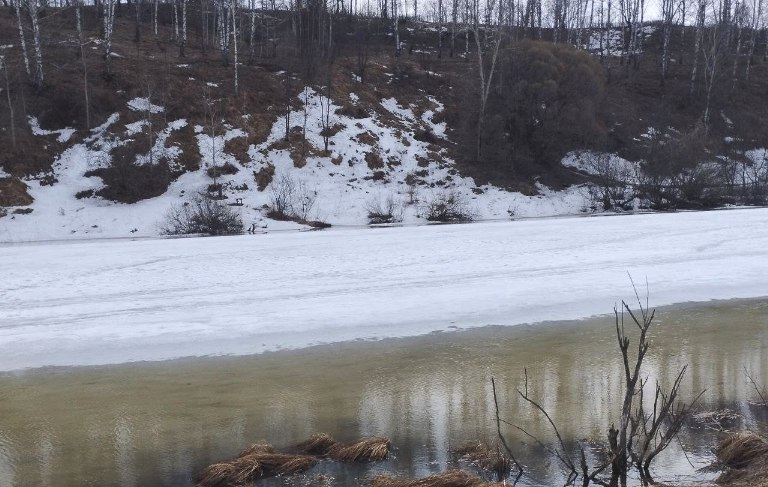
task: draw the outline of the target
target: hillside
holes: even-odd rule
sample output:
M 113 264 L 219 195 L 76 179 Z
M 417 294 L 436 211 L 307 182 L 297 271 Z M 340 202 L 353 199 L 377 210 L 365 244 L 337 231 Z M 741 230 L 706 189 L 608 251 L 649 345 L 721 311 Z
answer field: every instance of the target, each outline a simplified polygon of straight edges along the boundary
M 6 149 L 0 157 L 0 241 L 156 235 L 164 231 L 169 211 L 179 212 L 202 195 L 229 207 L 251 231 L 333 225 L 517 218 L 619 209 L 659 209 L 763 203 L 768 182 L 766 109 L 767 63 L 756 55 L 750 80 L 715 90 L 710 103 L 714 115 L 702 129 L 701 86 L 692 97 L 688 91 L 691 66 L 684 54 L 694 32 L 684 27 L 673 37 L 672 52 L 678 52 L 662 85 L 658 76 L 659 29 L 651 25 L 644 29 L 645 48 L 630 68 L 610 42 L 616 31 L 602 31 L 606 42 L 601 55 L 592 35 L 587 51 L 543 41 L 511 41 L 502 46 L 489 89 L 489 105 L 479 125 L 479 81 L 471 30 L 457 32 L 453 57 L 446 41 L 438 53 L 434 23 L 404 21 L 399 27 L 403 50 L 395 57 L 390 24 L 377 19 L 341 16 L 334 23 L 332 50 L 317 48 L 294 35 L 287 12 L 259 12 L 267 37 L 237 40 L 240 58 L 235 62 L 234 45 L 225 52 L 215 49 L 194 13 L 190 12 L 190 35 L 181 52 L 170 5 L 159 5 L 156 35 L 150 6 L 142 6 L 136 23 L 134 6 L 118 4 L 107 73 L 99 12 L 91 6 L 82 8 L 83 42 L 79 42 L 74 8 L 46 9 L 41 17 L 45 78 L 39 88 L 25 76 L 14 10 L 0 8 L 0 55 L 5 57 L 8 103 L 0 113 L 0 145 Z M 476 152 L 479 129 L 483 153 Z

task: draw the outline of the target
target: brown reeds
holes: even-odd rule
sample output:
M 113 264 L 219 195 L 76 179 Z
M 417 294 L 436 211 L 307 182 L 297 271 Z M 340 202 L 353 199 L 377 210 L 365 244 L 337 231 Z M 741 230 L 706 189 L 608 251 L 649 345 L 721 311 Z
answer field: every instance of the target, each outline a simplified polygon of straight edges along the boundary
M 318 433 L 313 435 L 303 442 L 295 446 L 296 451 L 304 454 L 322 456 L 327 455 L 333 446 L 337 445 L 337 442 L 329 435 L 325 433 Z
M 720 465 L 727 469 L 717 480 L 719 484 L 737 486 L 768 486 L 768 440 L 760 435 L 750 432 L 731 434 L 721 443 L 716 452 L 716 456 Z
M 256 444 L 243 451 L 238 458 L 225 462 L 214 464 L 201 471 L 195 478 L 195 484 L 205 487 L 232 487 L 245 485 L 261 478 L 273 477 L 279 475 L 291 475 L 308 470 L 317 463 L 317 459 L 311 456 L 280 453 L 275 453 L 272 447 L 268 445 Z
M 346 463 L 378 461 L 386 459 L 391 448 L 391 443 L 389 439 L 382 437 L 367 437 L 350 444 L 335 444 L 329 448 L 328 454 L 333 460 Z
M 252 454 L 259 453 L 275 453 L 274 449 L 272 445 L 266 444 L 262 444 L 254 444 L 239 453 L 238 458 L 241 458 Z
M 410 480 L 399 479 L 386 475 L 377 475 L 370 480 L 370 487 L 490 487 L 498 484 L 489 483 L 480 478 L 459 470 L 448 470 L 450 471 L 420 479 Z
M 757 460 L 764 462 L 768 459 L 768 441 L 761 436 L 751 432 L 744 432 L 730 435 L 721 443 L 716 452 L 717 458 L 721 464 L 729 468 L 739 469 L 747 467 Z
M 510 458 L 505 455 L 498 446 L 493 448 L 479 442 L 470 442 L 455 451 L 463 459 L 483 470 L 489 472 L 494 473 L 499 481 L 507 477 L 510 473 L 512 464 Z
M 245 458 L 255 458 L 262 466 L 263 472 L 262 477 L 269 477 L 279 475 L 289 475 L 305 471 L 316 465 L 317 459 L 311 456 L 280 453 L 257 453 Z

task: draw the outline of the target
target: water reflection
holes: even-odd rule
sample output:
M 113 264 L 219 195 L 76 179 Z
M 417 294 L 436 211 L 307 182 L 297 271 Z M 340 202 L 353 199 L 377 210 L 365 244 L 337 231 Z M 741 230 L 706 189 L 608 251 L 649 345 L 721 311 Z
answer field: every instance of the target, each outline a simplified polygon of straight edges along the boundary
M 612 319 L 597 319 L 586 322 L 484 329 L 373 343 L 353 343 L 250 357 L 212 359 L 114 367 L 37 371 L 0 377 L 0 485 L 13 487 L 36 486 L 185 486 L 194 472 L 211 462 L 233 456 L 251 442 L 266 441 L 285 448 L 320 430 L 345 440 L 367 435 L 388 435 L 399 449 L 391 460 L 382 464 L 344 469 L 323 463 L 317 468 L 340 478 L 345 485 L 355 485 L 372 471 L 391 470 L 411 477 L 440 472 L 454 461 L 448 451 L 468 440 L 494 438 L 495 430 L 490 376 L 496 377 L 503 417 L 550 441 L 553 435 L 540 416 L 522 401 L 516 390 L 523 387 L 523 367 L 528 367 L 530 393 L 546 407 L 568 441 L 603 438 L 608 425 L 615 420 L 622 393 L 622 365 L 615 344 Z M 768 382 L 768 301 L 739 301 L 709 305 L 680 307 L 661 311 L 644 377 L 668 386 L 684 363 L 690 365 L 680 398 L 690 398 L 704 388 L 703 407 L 714 408 L 736 404 L 749 423 L 756 422 L 755 410 L 738 401 L 751 393 L 743 371 L 746 366 L 759 380 Z M 556 466 L 510 430 L 509 437 L 535 475 L 528 482 L 546 484 L 557 471 Z M 682 441 L 693 450 L 692 461 L 704 465 L 713 434 L 686 434 Z M 680 463 L 680 456 L 668 455 L 658 460 L 664 473 L 692 472 L 690 465 Z

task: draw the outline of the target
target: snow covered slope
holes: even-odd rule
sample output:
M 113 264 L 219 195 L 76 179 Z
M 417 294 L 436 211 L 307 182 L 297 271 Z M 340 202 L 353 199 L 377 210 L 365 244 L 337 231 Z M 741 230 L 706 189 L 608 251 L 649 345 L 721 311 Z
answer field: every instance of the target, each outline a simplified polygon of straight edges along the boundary
M 589 205 L 584 191 L 577 187 L 558 192 L 539 185 L 539 195 L 529 196 L 487 185 L 478 188 L 473 179 L 459 175 L 449 154 L 445 123 L 436 116 L 445 108 L 436 98 L 425 96 L 420 103 L 403 106 L 391 97 L 366 105 L 353 93 L 340 103 L 359 111 L 354 116 L 345 114 L 342 105 L 324 98 L 309 86 L 297 97 L 290 117 L 293 134 L 306 140 L 286 142 L 284 116 L 274 120 L 265 140 L 255 143 L 245 137 L 251 123 L 249 115 L 211 136 L 209 129 L 183 120 L 169 120 L 164 127 L 159 116 L 153 117 L 153 157 L 138 153 L 134 165 L 168 162 L 173 170 L 185 170 L 178 161 L 182 150 L 169 140 L 182 129 L 194 129 L 193 148 L 200 160 L 200 169 L 181 174 L 163 194 L 131 204 L 118 203 L 96 196 L 82 197 L 83 193 L 99 191 L 104 185 L 94 171 L 111 166 L 115 150 L 146 135 L 149 113 L 160 114 L 165 109 L 139 97 L 128 102 L 128 113 L 115 115 L 65 150 L 57 158 L 51 175 L 57 182 L 50 186 L 51 177 L 26 179 L 33 201 L 30 214 L 12 214 L 0 218 L 0 242 L 143 236 L 157 236 L 168 211 L 204 192 L 213 181 L 208 172 L 226 165 L 238 172 L 218 176 L 227 205 L 241 201 L 243 206 L 232 206 L 239 212 L 246 228 L 255 223 L 266 230 L 300 227 L 296 223 L 267 220 L 265 207 L 271 205 L 276 182 L 288 180 L 314 200 L 305 218 L 340 225 L 367 225 L 368 207 L 391 198 L 401 211 L 404 224 L 424 222 L 424 205 L 450 190 L 460 196 L 476 219 L 501 219 L 576 214 Z M 29 120 L 39 137 L 72 136 L 73 129 L 41 130 L 34 119 Z M 228 152 L 226 143 L 239 140 L 247 148 L 239 155 Z M 274 173 L 263 189 L 258 187 L 256 175 L 266 171 Z M 330 134 L 327 153 L 322 134 Z
M 512 324 L 583 317 L 610 312 L 617 299 L 632 297 L 628 271 L 639 284 L 648 280 L 652 305 L 768 295 L 768 208 L 689 213 L 553 219 L 377 229 L 332 229 L 327 231 L 213 238 L 98 241 L 0 246 L 0 371 L 54 365 L 118 363 L 212 354 L 245 354 L 349 339 L 414 335 L 457 327 Z

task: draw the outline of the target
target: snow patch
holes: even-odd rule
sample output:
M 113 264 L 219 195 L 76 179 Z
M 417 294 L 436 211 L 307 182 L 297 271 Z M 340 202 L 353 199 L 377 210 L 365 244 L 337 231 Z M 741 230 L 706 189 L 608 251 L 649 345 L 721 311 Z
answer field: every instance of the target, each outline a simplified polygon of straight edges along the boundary
M 153 104 L 146 98 L 137 97 L 129 101 L 127 104 L 130 109 L 134 111 L 156 113 L 160 113 L 164 111 L 163 107 Z
M 56 130 L 47 130 L 40 127 L 38 119 L 32 116 L 28 116 L 28 122 L 31 130 L 34 135 L 42 136 L 51 135 L 58 135 L 57 142 L 64 143 L 68 142 L 76 130 L 72 128 L 67 128 Z

